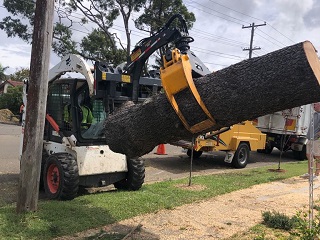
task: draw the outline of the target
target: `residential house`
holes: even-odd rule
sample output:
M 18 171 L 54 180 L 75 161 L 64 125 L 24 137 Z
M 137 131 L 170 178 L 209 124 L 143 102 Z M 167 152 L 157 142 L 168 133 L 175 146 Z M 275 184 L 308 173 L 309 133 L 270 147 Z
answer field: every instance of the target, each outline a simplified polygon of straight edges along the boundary
M 7 80 L 3 82 L 0 85 L 0 95 L 4 93 L 8 93 L 7 92 L 8 87 L 13 86 L 11 87 L 23 86 L 23 82 L 15 81 L 11 80 Z

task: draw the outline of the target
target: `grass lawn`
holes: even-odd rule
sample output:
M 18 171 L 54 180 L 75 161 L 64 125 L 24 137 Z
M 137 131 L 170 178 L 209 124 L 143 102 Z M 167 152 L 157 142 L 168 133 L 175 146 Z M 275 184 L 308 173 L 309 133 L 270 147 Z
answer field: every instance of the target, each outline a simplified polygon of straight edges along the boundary
M 0 239 L 51 239 L 58 236 L 67 235 L 112 223 L 146 213 L 154 212 L 161 209 L 171 209 L 177 206 L 209 198 L 241 189 L 247 188 L 253 185 L 280 180 L 300 175 L 306 172 L 307 166 L 307 161 L 301 162 L 282 164 L 282 168 L 287 171 L 280 173 L 267 171 L 271 168 L 277 168 L 277 166 L 270 166 L 252 169 L 236 170 L 230 173 L 193 177 L 192 183 L 206 186 L 202 191 L 190 191 L 182 188 L 176 187 L 179 184 L 188 184 L 188 179 L 174 180 L 151 184 L 144 185 L 141 190 L 135 192 L 119 191 L 113 191 L 95 194 L 80 196 L 71 201 L 40 201 L 37 212 L 18 215 L 15 212 L 15 205 L 7 205 L 0 207 Z

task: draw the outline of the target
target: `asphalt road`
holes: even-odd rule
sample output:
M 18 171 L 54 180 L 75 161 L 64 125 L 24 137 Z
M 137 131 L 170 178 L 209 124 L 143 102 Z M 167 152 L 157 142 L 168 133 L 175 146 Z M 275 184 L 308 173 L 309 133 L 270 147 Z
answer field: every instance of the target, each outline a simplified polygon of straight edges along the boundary
M 145 182 L 151 182 L 172 179 L 189 177 L 190 165 L 190 159 L 182 149 L 182 148 L 166 144 L 165 147 L 165 151 L 167 155 L 155 155 L 156 148 L 148 154 L 141 157 L 145 160 L 146 170 L 146 177 Z M 19 173 L 19 151 L 21 127 L 16 125 L 0 124 L 0 174 L 12 178 L 12 177 L 17 178 Z M 198 159 L 194 159 L 192 167 L 192 176 L 198 175 L 217 173 L 217 172 L 234 170 L 230 165 L 224 162 L 225 153 L 221 152 L 213 152 L 211 153 L 205 153 Z M 280 157 L 280 151 L 274 150 L 270 155 L 251 152 L 250 156 L 250 160 L 246 168 L 253 168 L 261 166 L 272 165 L 278 164 Z M 286 162 L 295 161 L 292 152 L 282 153 L 281 162 Z

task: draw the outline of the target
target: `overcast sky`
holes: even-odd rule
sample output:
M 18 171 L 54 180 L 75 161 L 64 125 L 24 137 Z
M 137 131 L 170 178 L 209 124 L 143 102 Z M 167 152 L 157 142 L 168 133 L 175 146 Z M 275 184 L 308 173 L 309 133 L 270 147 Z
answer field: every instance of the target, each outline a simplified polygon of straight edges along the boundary
M 191 49 L 207 66 L 211 71 L 215 71 L 248 58 L 250 53 L 242 49 L 249 47 L 251 31 L 251 27 L 243 29 L 242 26 L 248 26 L 253 23 L 256 25 L 266 22 L 266 26 L 260 26 L 255 29 L 254 42 L 253 46 L 262 48 L 253 52 L 253 57 L 260 56 L 284 47 L 306 40 L 312 41 L 316 49 L 320 51 L 320 0 L 205 0 L 184 0 L 185 6 L 196 15 L 196 21 L 189 33 L 195 40 L 191 45 Z M 30 59 L 31 46 L 17 38 L 7 38 L 6 33 L 0 29 L 0 63 L 4 66 L 10 66 L 6 71 L 7 74 L 13 73 L 17 68 L 24 67 L 29 67 Z M 76 25 L 73 27 L 79 31 L 74 33 L 79 41 L 84 34 L 81 32 L 90 32 L 91 25 L 85 26 Z M 132 23 L 131 27 L 133 35 L 133 45 L 142 38 L 146 37 L 145 33 L 139 31 L 134 28 Z M 121 39 L 125 40 L 124 32 L 120 31 L 121 19 L 114 26 Z M 0 19 L 8 15 L 7 11 L 3 6 L 3 0 L 0 0 Z M 59 62 L 59 58 L 53 53 L 51 55 L 51 67 Z M 138 13 L 134 13 L 133 18 L 137 17 Z

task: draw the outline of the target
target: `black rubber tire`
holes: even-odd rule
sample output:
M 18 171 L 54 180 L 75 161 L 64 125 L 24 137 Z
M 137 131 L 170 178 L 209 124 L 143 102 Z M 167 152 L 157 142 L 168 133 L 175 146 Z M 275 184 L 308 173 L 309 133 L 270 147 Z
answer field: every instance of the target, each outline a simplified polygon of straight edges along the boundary
M 79 187 L 79 175 L 78 166 L 76 160 L 73 155 L 66 153 L 58 153 L 49 156 L 46 162 L 44 169 L 43 177 L 44 181 L 44 187 L 46 195 L 49 199 L 70 200 L 74 199 L 77 195 Z
M 245 168 L 248 162 L 250 153 L 250 149 L 248 144 L 246 143 L 240 143 L 234 156 L 232 161 L 232 165 L 236 168 Z
M 195 151 L 194 149 L 193 153 L 193 157 L 196 158 L 200 158 L 201 154 L 202 156 L 203 151 Z M 191 156 L 191 151 L 192 153 L 191 149 L 189 149 L 187 150 L 187 154 L 190 158 Z
M 118 189 L 125 190 L 134 191 L 139 190 L 142 186 L 144 182 L 145 174 L 145 169 L 144 162 L 141 158 L 138 158 L 134 159 L 127 159 L 127 164 L 128 170 L 126 178 L 118 182 L 114 183 L 114 187 Z
M 274 147 L 265 146 L 267 147 L 264 149 L 257 149 L 257 151 L 258 153 L 271 154 L 271 152 L 272 152 Z
M 293 154 L 295 159 L 301 161 L 305 160 L 307 159 L 306 152 L 306 145 L 304 145 L 302 151 L 297 151 L 293 150 Z
M 267 154 L 271 154 L 271 152 L 272 152 L 274 147 L 267 146 L 269 147 L 266 146 L 264 153 Z
M 45 164 L 49 156 L 45 150 L 43 150 L 41 164 L 41 168 L 40 177 L 39 188 L 40 190 L 44 190 L 44 179 L 43 174 L 45 166 Z

